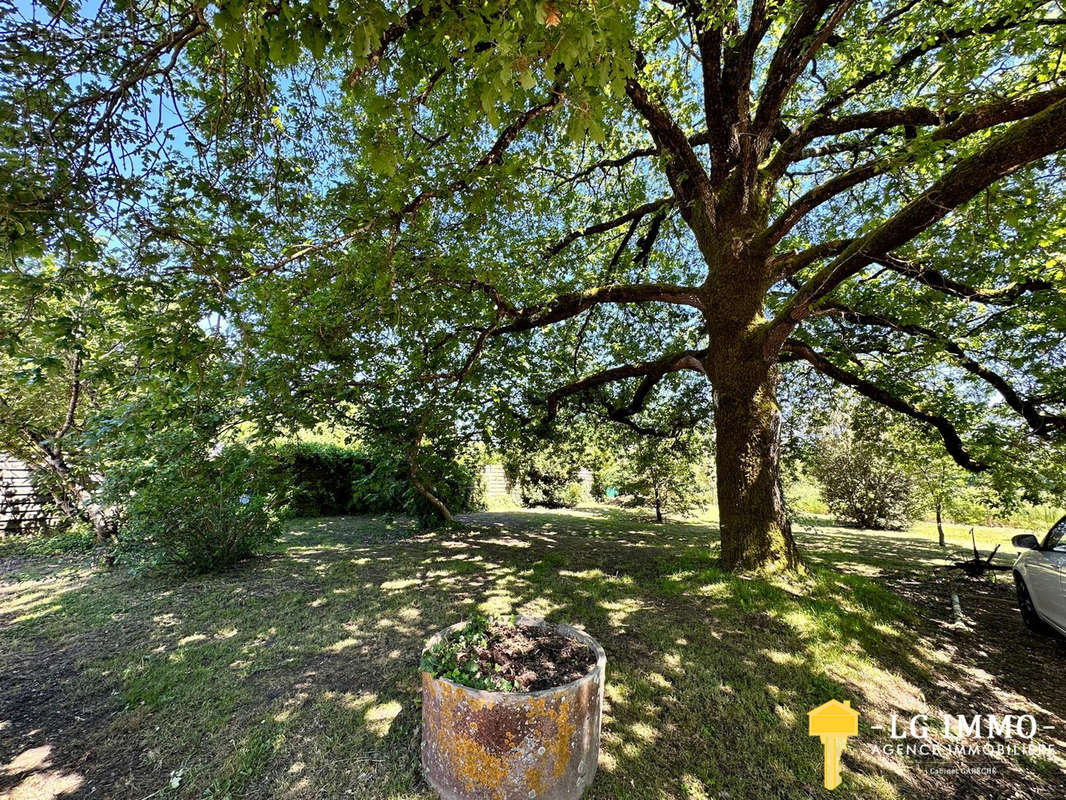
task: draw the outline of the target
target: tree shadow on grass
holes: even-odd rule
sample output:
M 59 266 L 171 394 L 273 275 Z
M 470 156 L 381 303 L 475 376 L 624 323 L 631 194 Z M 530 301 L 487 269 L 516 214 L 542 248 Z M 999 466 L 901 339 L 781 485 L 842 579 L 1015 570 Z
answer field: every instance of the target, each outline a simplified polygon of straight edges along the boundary
M 795 585 L 735 578 L 719 570 L 712 551 L 716 529 L 695 523 L 648 524 L 614 508 L 574 513 L 521 512 L 470 515 L 467 530 L 422 534 L 386 519 L 346 518 L 299 521 L 272 554 L 226 574 L 192 582 L 88 572 L 51 587 L 36 581 L 6 589 L 0 612 L 0 664 L 20 667 L 20 690 L 0 689 L 3 772 L 0 791 L 14 790 L 49 772 L 81 781 L 64 796 L 146 797 L 305 797 L 429 798 L 418 771 L 420 710 L 417 664 L 422 642 L 432 633 L 477 611 L 526 613 L 582 625 L 609 653 L 601 770 L 587 798 L 820 797 L 822 745 L 806 731 L 806 711 L 833 697 L 850 700 L 861 713 L 861 736 L 845 753 L 845 783 L 833 796 L 865 798 L 1003 796 L 1007 787 L 1038 797 L 1063 786 L 1044 763 L 999 759 L 997 776 L 933 776 L 920 760 L 880 754 L 871 747 L 888 737 L 871 727 L 893 714 L 925 713 L 935 704 L 959 713 L 966 668 L 937 658 L 931 632 L 920 632 L 922 615 L 892 592 L 844 568 L 871 569 L 911 558 L 906 541 L 882 558 L 845 534 L 814 532 L 807 537 L 813 560 L 830 566 Z M 18 708 L 30 688 L 44 692 L 33 706 Z M 24 753 L 48 746 L 47 758 L 34 764 Z M 999 675 L 989 682 L 988 702 L 1008 702 L 994 693 Z M 1062 716 L 1062 698 L 1047 698 L 1047 708 Z

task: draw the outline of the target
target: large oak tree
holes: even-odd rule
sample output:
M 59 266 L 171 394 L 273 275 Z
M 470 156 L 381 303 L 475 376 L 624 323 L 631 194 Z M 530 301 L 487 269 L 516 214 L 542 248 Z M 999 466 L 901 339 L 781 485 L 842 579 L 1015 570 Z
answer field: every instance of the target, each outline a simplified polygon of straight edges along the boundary
M 88 19 L 64 5 L 56 18 L 22 19 L 6 50 L 37 53 L 45 66 L 17 85 L 28 140 L 5 148 L 5 171 L 32 179 L 32 198 L 9 190 L 6 221 L 13 240 L 42 248 L 95 215 L 125 232 L 132 260 L 196 271 L 232 300 L 248 342 L 278 355 L 271 376 L 304 402 L 335 406 L 371 384 L 430 385 L 442 397 L 441 381 L 472 382 L 525 417 L 549 420 L 580 403 L 634 426 L 652 393 L 701 382 L 713 391 L 723 562 L 730 568 L 772 570 L 793 568 L 798 558 L 780 490 L 778 388 L 783 364 L 797 361 L 936 432 L 950 455 L 967 470 L 987 470 L 1006 447 L 1038 446 L 1063 434 L 1064 217 L 1060 151 L 1066 147 L 1065 27 L 1058 4 L 1034 1 L 844 0 L 486 2 L 331 0 L 283 3 L 224 2 L 217 7 L 124 4 Z M 420 341 L 427 370 L 400 377 L 372 356 Z

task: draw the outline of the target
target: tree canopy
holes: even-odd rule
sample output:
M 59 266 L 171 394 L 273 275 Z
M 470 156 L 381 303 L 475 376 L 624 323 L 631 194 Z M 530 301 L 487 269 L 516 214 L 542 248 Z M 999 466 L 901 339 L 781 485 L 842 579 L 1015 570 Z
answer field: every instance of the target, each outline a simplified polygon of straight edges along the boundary
M 1019 453 L 1046 453 L 1066 430 L 1062 148 L 1066 148 L 1066 87 L 1060 62 L 1066 31 L 1058 4 L 1028 0 L 957 3 L 870 0 L 577 2 L 226 2 L 214 5 L 150 2 L 48 3 L 5 9 L 0 98 L 4 112 L 2 223 L 15 260 L 66 249 L 85 259 L 108 257 L 134 270 L 193 279 L 224 306 L 231 332 L 255 358 L 258 398 L 279 415 L 329 414 L 350 404 L 381 405 L 407 413 L 417 446 L 431 420 L 485 427 L 549 422 L 577 407 L 640 428 L 645 402 L 658 393 L 675 403 L 677 424 L 701 425 L 713 398 L 724 564 L 737 568 L 781 569 L 798 563 L 777 480 L 780 365 L 796 364 L 849 387 L 937 434 L 952 459 L 970 471 L 986 471 Z

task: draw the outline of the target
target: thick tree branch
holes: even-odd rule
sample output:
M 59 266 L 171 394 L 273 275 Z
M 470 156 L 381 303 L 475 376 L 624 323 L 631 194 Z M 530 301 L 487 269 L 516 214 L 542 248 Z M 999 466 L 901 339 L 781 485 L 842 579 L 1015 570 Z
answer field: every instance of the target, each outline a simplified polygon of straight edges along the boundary
M 82 381 L 81 377 L 83 362 L 82 351 L 78 350 L 75 354 L 71 370 L 71 387 L 66 414 L 62 424 L 53 437 L 53 441 L 58 451 L 62 446 L 62 439 L 75 427 L 76 416 L 82 389 Z
M 832 0 L 808 0 L 775 53 L 769 67 L 754 120 L 755 143 L 755 154 L 758 159 L 763 158 L 773 140 L 773 135 L 785 98 L 806 66 L 829 38 L 853 4 L 855 0 L 839 0 L 826 22 L 819 29 L 819 24 L 824 14 L 833 4 Z
M 839 254 L 852 243 L 853 239 L 840 239 L 827 241 L 798 252 L 794 251 L 779 254 L 773 258 L 772 266 L 775 281 L 793 277 L 801 271 L 814 263 Z
M 909 241 L 998 180 L 1023 166 L 1066 147 L 1066 101 L 1060 101 L 1034 116 L 1013 124 L 977 153 L 960 161 L 923 193 L 886 221 L 852 243 L 836 258 L 817 272 L 784 304 L 773 325 L 786 334 L 807 314 L 812 303 L 880 257 Z
M 952 122 L 945 124 L 928 134 L 927 141 L 935 142 L 956 141 L 993 126 L 1029 117 L 1066 98 L 1066 86 L 1029 96 L 983 106 L 955 114 Z M 893 156 L 881 157 L 855 167 L 810 190 L 787 208 L 771 226 L 764 238 L 768 245 L 774 245 L 805 216 L 822 204 L 836 196 L 911 159 L 913 152 L 905 149 Z
M 850 99 L 879 81 L 889 77 L 912 64 L 920 58 L 946 45 L 978 36 L 998 33 L 1017 28 L 1028 23 L 1041 25 L 1042 20 L 1030 20 L 1024 17 L 1005 15 L 998 19 L 978 27 L 960 27 L 941 29 L 928 38 L 904 51 L 886 68 L 867 72 L 838 94 L 823 101 L 813 115 L 814 119 L 825 117 Z M 1031 5 L 1016 12 L 1023 14 L 1044 5 L 1043 0 L 1034 0 Z
M 816 118 L 788 138 L 771 160 L 766 169 L 769 175 L 779 178 L 794 161 L 807 157 L 805 149 L 814 139 L 868 129 L 885 130 L 896 127 L 937 125 L 942 126 L 930 135 L 930 139 L 954 141 L 981 130 L 1026 118 L 1043 110 L 1066 97 L 1066 85 L 1045 91 L 986 104 L 969 109 L 910 107 L 873 110 L 835 118 Z
M 970 301 L 990 305 L 1010 305 L 1027 293 L 1053 290 L 1054 286 L 1050 281 L 1035 279 L 1024 280 L 999 289 L 984 289 L 968 285 L 952 279 L 938 270 L 918 265 L 892 255 L 886 255 L 871 259 L 876 263 L 902 275 L 906 276 L 928 287 L 949 295 Z
M 550 422 L 556 418 L 561 401 L 574 395 L 583 393 L 602 385 L 640 376 L 642 380 L 628 405 L 611 411 L 610 418 L 619 420 L 639 412 L 654 385 L 667 374 L 683 370 L 704 371 L 703 359 L 707 351 L 687 350 L 677 353 L 669 354 L 653 361 L 624 365 L 604 370 L 555 390 L 546 398 L 547 414 L 545 421 Z
M 879 175 L 883 174 L 897 164 L 890 158 L 879 158 L 857 166 L 811 189 L 786 208 L 771 225 L 762 238 L 765 247 L 771 247 L 781 240 L 794 226 L 813 210 L 834 197 Z
M 948 452 L 959 465 L 971 472 L 980 472 L 988 469 L 988 465 L 974 459 L 967 450 L 958 432 L 950 421 L 943 416 L 929 412 L 905 400 L 894 395 L 864 378 L 841 368 L 803 342 L 793 339 L 785 342 L 782 352 L 782 361 L 803 360 L 828 377 L 854 389 L 866 397 L 882 405 L 933 427 L 938 431 Z
M 688 221 L 693 215 L 693 205 L 698 205 L 708 221 L 714 222 L 715 200 L 709 178 L 686 135 L 666 110 L 652 99 L 644 88 L 636 79 L 631 78 L 626 81 L 626 92 L 637 111 L 645 118 L 652 137 L 660 151 L 666 156 L 665 172 L 672 189 L 682 204 L 682 213 Z
M 716 20 L 701 19 L 697 13 L 693 22 L 697 27 L 697 44 L 700 54 L 704 109 L 705 120 L 708 128 L 712 170 L 712 181 L 716 179 L 720 162 L 724 162 L 730 136 L 723 95 L 723 75 L 722 60 L 723 28 Z
M 716 186 L 720 186 L 741 157 L 749 133 L 751 94 L 750 86 L 755 64 L 755 53 L 769 26 L 765 0 L 753 0 L 749 14 L 748 25 L 741 36 L 738 29 L 736 4 L 723 3 L 708 15 L 699 41 L 704 79 L 704 107 L 711 148 L 711 181 Z M 723 13 L 729 15 L 723 20 L 718 17 Z
M 999 393 L 1008 406 L 1022 417 L 1029 426 L 1033 434 L 1046 438 L 1066 430 L 1066 415 L 1044 413 L 1037 402 L 1022 397 L 1006 379 L 987 366 L 982 364 L 972 357 L 956 342 L 932 329 L 922 325 L 901 323 L 882 315 L 865 312 L 838 304 L 822 305 L 821 311 L 838 317 L 844 321 L 864 326 L 891 330 L 934 343 L 953 357 L 960 367 L 989 384 Z
M 621 284 L 601 287 L 589 290 L 559 295 L 548 303 L 519 310 L 513 315 L 514 321 L 495 330 L 492 336 L 497 336 L 545 326 L 576 316 L 589 308 L 602 303 L 635 303 L 658 302 L 702 308 L 702 302 L 696 288 L 664 284 Z

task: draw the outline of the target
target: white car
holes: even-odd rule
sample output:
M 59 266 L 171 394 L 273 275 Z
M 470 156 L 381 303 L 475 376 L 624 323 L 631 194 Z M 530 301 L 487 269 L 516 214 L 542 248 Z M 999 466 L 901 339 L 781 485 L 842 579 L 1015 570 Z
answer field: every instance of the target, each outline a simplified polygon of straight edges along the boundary
M 1035 631 L 1046 631 L 1049 627 L 1066 636 L 1066 517 L 1062 517 L 1050 530 L 1041 543 L 1033 534 L 1020 534 L 1012 537 L 1012 545 L 1024 550 L 1013 565 L 1013 571 L 1022 618 L 1027 627 Z

